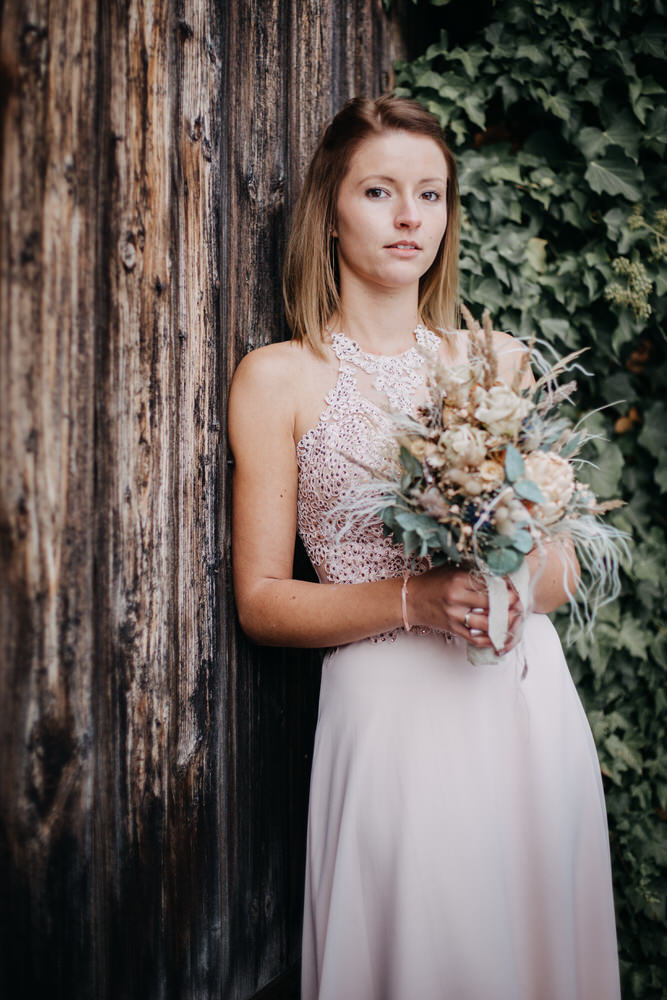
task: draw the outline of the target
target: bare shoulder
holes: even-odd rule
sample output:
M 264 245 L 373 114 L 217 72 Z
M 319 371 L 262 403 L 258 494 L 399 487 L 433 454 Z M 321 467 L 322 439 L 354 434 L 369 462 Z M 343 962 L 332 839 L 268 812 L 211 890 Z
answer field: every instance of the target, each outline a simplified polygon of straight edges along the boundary
M 263 399 L 265 407 L 284 398 L 293 398 L 299 396 L 301 386 L 307 384 L 317 366 L 318 360 L 311 350 L 293 342 L 289 341 L 270 344 L 256 349 L 246 354 L 237 367 L 232 383 L 230 405 L 234 404 L 236 397 L 252 396 Z
M 520 366 L 528 348 L 521 340 L 506 332 L 494 331 L 494 346 L 499 362 L 500 377 L 509 382 Z M 532 381 L 532 375 L 529 368 L 522 373 L 521 387 L 528 387 Z
M 511 355 L 512 353 L 519 361 L 523 354 L 527 349 L 523 342 L 509 333 L 502 331 L 494 330 L 493 333 L 495 349 L 499 356 Z
M 253 435 L 260 432 L 273 438 L 276 434 L 293 436 L 299 410 L 305 391 L 321 363 L 310 349 L 290 341 L 275 343 L 258 348 L 248 353 L 238 365 L 232 383 L 229 400 L 229 425 L 230 439 L 233 447 L 239 433 Z
M 235 372 L 233 383 L 242 388 L 258 388 L 270 386 L 274 389 L 283 383 L 288 383 L 297 376 L 298 369 L 303 365 L 305 352 L 297 345 L 290 341 L 274 343 L 254 349 L 243 357 Z

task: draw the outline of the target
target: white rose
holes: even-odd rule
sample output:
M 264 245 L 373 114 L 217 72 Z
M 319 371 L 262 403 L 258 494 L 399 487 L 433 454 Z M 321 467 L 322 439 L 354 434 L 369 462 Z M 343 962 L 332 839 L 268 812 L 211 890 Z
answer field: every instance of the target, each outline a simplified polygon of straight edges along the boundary
M 501 437 L 514 437 L 518 432 L 525 416 L 529 413 L 532 406 L 529 400 L 516 394 L 509 386 L 502 384 L 492 386 L 488 391 L 478 387 L 475 393 L 476 408 L 474 416 L 494 434 Z
M 439 443 L 444 452 L 447 463 L 451 466 L 457 468 L 463 468 L 467 466 L 479 466 L 486 456 L 487 448 L 487 436 L 482 430 L 463 424 L 446 430 L 441 434 Z
M 556 454 L 538 451 L 528 455 L 525 459 L 525 477 L 537 484 L 545 499 L 545 503 L 536 505 L 533 511 L 534 516 L 545 524 L 551 524 L 558 520 L 572 498 L 575 486 L 574 473 L 569 462 Z

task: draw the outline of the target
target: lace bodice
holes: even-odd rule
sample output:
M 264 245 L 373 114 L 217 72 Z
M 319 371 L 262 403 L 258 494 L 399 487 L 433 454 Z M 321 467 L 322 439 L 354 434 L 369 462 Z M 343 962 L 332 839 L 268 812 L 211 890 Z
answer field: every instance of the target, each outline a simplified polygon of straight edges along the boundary
M 340 333 L 332 334 L 331 346 L 340 363 L 337 381 L 328 395 L 317 425 L 305 434 L 297 444 L 298 482 L 298 531 L 321 582 L 356 583 L 385 579 L 402 575 L 409 563 L 402 548 L 384 536 L 380 520 L 371 525 L 348 530 L 340 538 L 341 508 L 345 508 L 345 497 L 360 477 L 370 478 L 369 469 L 386 471 L 397 463 L 396 448 L 392 438 L 389 419 L 381 404 L 388 402 L 393 409 L 412 410 L 423 382 L 423 356 L 419 348 L 431 352 L 439 350 L 439 337 L 421 325 L 415 331 L 416 345 L 396 357 L 364 353 L 357 344 Z

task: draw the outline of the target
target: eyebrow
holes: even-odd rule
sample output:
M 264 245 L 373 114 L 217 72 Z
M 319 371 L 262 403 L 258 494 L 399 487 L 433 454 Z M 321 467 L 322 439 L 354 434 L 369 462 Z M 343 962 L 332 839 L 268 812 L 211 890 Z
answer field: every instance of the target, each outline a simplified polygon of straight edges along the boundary
M 370 181 L 381 181 L 391 183 L 395 183 L 395 178 L 385 175 L 370 175 L 358 181 L 360 185 L 367 183 Z M 431 177 L 423 178 L 418 181 L 418 184 L 433 183 L 447 183 L 447 177 L 439 176 L 441 177 Z

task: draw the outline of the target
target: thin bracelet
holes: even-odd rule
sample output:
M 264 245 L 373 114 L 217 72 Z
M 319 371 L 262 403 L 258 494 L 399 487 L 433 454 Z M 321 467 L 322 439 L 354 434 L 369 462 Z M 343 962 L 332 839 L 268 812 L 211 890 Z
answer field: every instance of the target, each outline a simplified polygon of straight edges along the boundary
M 401 600 L 403 624 L 406 632 L 411 631 L 411 626 L 408 621 L 407 612 L 407 588 L 409 577 L 409 573 L 404 573 L 401 591 Z

